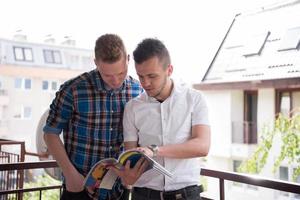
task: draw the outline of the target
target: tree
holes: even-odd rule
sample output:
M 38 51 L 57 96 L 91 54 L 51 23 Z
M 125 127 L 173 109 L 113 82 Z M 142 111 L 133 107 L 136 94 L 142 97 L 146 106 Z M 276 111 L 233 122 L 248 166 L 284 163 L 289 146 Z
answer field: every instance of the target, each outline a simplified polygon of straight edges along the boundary
M 281 144 L 280 145 L 280 154 L 276 156 L 275 161 L 273 165 L 273 174 L 278 169 L 283 161 L 287 160 L 289 164 L 296 163 L 297 166 L 293 174 L 293 180 L 295 181 L 300 174 L 300 110 L 299 108 L 294 111 L 290 113 L 291 117 L 279 114 L 275 121 L 273 126 L 266 126 L 262 129 L 260 142 L 258 146 L 250 158 L 241 164 L 239 168 L 239 172 L 259 173 L 266 164 L 269 153 L 273 146 L 274 138 L 278 136 L 280 137 Z

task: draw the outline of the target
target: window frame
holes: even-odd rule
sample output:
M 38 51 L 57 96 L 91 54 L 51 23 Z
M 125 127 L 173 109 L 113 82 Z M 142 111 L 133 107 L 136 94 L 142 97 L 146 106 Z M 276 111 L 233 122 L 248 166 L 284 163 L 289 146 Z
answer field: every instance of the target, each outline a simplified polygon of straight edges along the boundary
M 43 54 L 45 63 L 52 64 L 62 64 L 62 58 L 60 50 L 59 50 L 43 49 Z M 51 57 L 48 57 L 49 56 Z
M 34 62 L 34 58 L 32 48 L 28 47 L 14 46 L 13 47 L 14 57 L 15 61 L 21 61 L 30 62 Z M 20 51 L 22 58 L 18 58 L 16 52 L 16 50 L 20 50 Z M 29 54 L 25 53 L 25 50 L 30 50 L 26 52 L 30 52 L 31 57 L 30 58 L 29 60 L 28 55 Z

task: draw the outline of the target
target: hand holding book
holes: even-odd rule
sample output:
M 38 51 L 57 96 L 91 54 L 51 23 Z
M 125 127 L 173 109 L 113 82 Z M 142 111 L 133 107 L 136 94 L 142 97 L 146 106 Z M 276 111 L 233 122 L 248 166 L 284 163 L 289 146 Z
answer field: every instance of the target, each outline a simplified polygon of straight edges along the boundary
M 118 161 L 114 158 L 109 158 L 101 160 L 95 164 L 88 174 L 85 179 L 84 184 L 87 188 L 91 190 L 103 188 L 106 189 L 111 189 L 119 175 L 123 179 L 124 183 L 129 185 L 136 181 L 137 178 L 146 171 L 152 169 L 156 170 L 158 172 L 171 178 L 173 175 L 162 166 L 146 154 L 141 151 L 135 149 L 133 150 L 129 150 L 124 152 L 120 155 Z

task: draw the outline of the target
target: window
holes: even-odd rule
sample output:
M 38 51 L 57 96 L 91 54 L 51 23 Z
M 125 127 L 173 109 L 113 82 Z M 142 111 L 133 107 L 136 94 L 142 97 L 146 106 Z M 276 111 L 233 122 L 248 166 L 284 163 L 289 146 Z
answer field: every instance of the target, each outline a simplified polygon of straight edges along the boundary
M 42 90 L 47 91 L 51 90 L 52 91 L 57 91 L 58 87 L 58 85 L 57 81 L 49 81 L 45 80 L 43 81 L 42 82 Z
M 48 84 L 49 86 L 48 82 L 49 81 L 43 81 L 42 84 L 42 90 L 48 90 L 49 87 Z
M 28 90 L 31 89 L 31 79 L 27 78 L 15 78 L 15 82 L 14 85 L 16 89 L 24 89 Z
M 31 79 L 25 79 L 24 82 L 25 80 L 24 87 L 26 89 L 31 89 Z
M 256 91 L 244 91 L 244 122 L 243 126 L 244 130 L 243 129 L 244 143 L 247 144 L 256 144 L 257 142 L 257 114 L 258 96 L 258 92 Z
M 253 36 L 248 40 L 244 50 L 243 56 L 247 57 L 251 56 L 260 55 L 266 42 L 268 37 L 269 37 L 270 33 L 269 31 L 266 33 Z
M 60 63 L 62 63 L 60 51 L 56 50 L 44 50 L 44 58 L 46 63 L 62 64 Z
M 279 48 L 278 51 L 295 50 L 299 48 L 300 44 L 300 27 L 296 27 L 294 28 L 288 29 L 285 34 L 283 38 Z
M 30 119 L 31 118 L 32 110 L 31 112 L 31 107 L 25 107 L 27 106 L 23 107 L 23 116 L 22 114 L 23 118 L 24 119 Z
M 293 177 L 292 179 L 293 173 L 293 172 L 297 169 L 291 166 L 291 167 L 284 166 L 280 166 L 279 169 L 279 178 L 280 180 L 293 182 Z M 281 197 L 282 196 L 284 196 L 288 197 L 289 196 L 293 198 L 291 199 L 300 199 L 300 195 L 299 194 L 295 194 L 286 192 L 280 192 Z M 296 180 L 296 183 L 300 183 L 300 176 L 298 176 Z
M 52 80 L 51 89 L 55 91 L 57 90 L 57 82 L 53 81 Z
M 292 115 L 294 110 L 298 107 L 300 107 L 300 88 L 296 88 L 298 89 L 280 90 L 276 91 L 276 113 L 281 113 L 286 116 L 288 116 Z
M 22 87 L 22 78 L 15 78 L 15 88 L 17 89 L 21 89 Z
M 17 61 L 27 61 L 31 62 L 33 61 L 33 57 L 32 50 L 31 48 L 19 47 L 14 47 L 14 53 L 16 62 Z
M 32 115 L 32 108 L 28 106 L 23 106 L 19 107 L 15 107 L 14 109 L 14 113 L 13 118 L 18 119 L 31 119 Z

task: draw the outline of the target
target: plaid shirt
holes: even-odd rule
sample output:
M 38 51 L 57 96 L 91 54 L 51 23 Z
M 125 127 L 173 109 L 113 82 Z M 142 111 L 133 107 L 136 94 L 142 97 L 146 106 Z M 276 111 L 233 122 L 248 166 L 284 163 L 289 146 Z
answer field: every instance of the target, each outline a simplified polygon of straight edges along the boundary
M 59 134 L 63 131 L 65 149 L 72 163 L 82 175 L 86 176 L 93 165 L 100 160 L 104 158 L 113 157 L 117 158 L 122 150 L 123 138 L 123 131 L 122 122 L 124 107 L 127 102 L 141 93 L 143 90 L 138 81 L 130 77 L 127 77 L 121 87 L 116 90 L 107 90 L 101 77 L 97 69 L 83 74 L 64 83 L 56 94 L 56 98 L 52 102 L 44 130 L 45 133 L 54 133 Z

